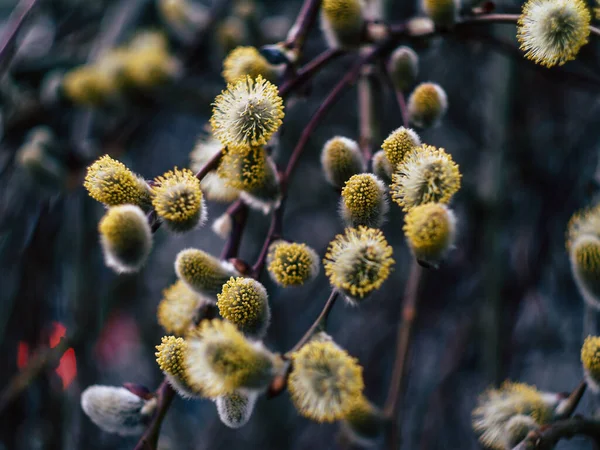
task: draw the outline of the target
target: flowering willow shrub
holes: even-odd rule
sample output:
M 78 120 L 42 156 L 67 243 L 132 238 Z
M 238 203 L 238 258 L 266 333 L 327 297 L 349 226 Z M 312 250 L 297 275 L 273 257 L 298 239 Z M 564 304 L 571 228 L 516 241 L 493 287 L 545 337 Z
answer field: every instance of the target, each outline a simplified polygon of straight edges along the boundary
M 230 428 L 240 428 L 250 421 L 259 396 L 274 396 L 287 389 L 298 414 L 317 422 L 337 422 L 355 445 L 377 445 L 385 438 L 392 449 L 398 447 L 393 437 L 409 343 L 401 332 L 386 407 L 378 407 L 364 395 L 363 366 L 326 332 L 326 320 L 338 297 L 359 310 L 394 274 L 394 255 L 410 250 L 414 260 L 410 283 L 418 283 L 422 267 L 433 269 L 444 263 L 455 246 L 462 226 L 451 205 L 461 186 L 462 174 L 450 150 L 424 143 L 419 133 L 440 123 L 451 106 L 441 80 L 426 82 L 427 74 L 420 74 L 416 51 L 400 41 L 454 30 L 472 23 L 512 22 L 525 57 L 548 68 L 572 60 L 589 40 L 591 15 L 583 0 L 528 0 L 519 16 L 487 14 L 484 7 L 461 17 L 462 7 L 457 0 L 423 0 L 422 7 L 428 17 L 412 18 L 396 26 L 375 20 L 359 0 L 308 0 L 285 41 L 259 49 L 239 45 L 225 57 L 222 74 L 227 87 L 213 100 L 209 134 L 200 138 L 190 155 L 192 170 L 175 168 L 149 182 L 106 154 L 89 166 L 84 184 L 90 195 L 108 208 L 99 228 L 107 265 L 117 272 L 140 272 L 152 246 L 152 233 L 183 233 L 202 226 L 211 219 L 214 232 L 228 241 L 220 258 L 196 247 L 181 250 L 173 262 L 178 281 L 164 290 L 157 317 L 166 334 L 156 348 L 156 361 L 166 380 L 154 393 L 94 386 L 81 397 L 84 410 L 103 430 L 124 434 L 144 433 L 137 448 L 155 448 L 161 423 L 175 393 L 185 398 L 213 400 L 219 417 Z M 332 237 L 326 252 L 320 255 L 307 243 L 290 241 L 282 225 L 289 181 L 312 132 L 343 91 L 357 80 L 368 87 L 362 68 L 379 66 L 395 91 L 401 113 L 393 131 L 373 149 L 373 123 L 364 112 L 378 108 L 368 90 L 359 97 L 360 139 L 332 134 L 322 149 L 320 160 L 324 179 L 339 192 L 338 212 L 344 231 Z M 570 396 L 544 392 L 523 383 L 507 382 L 500 388 L 487 390 L 473 409 L 473 428 L 484 446 L 501 449 L 539 443 L 548 429 L 571 416 L 583 392 L 581 388 Z M 279 287 L 290 288 L 310 283 L 319 276 L 321 263 L 332 290 L 320 316 L 296 345 L 283 355 L 275 352 L 263 342 L 272 319 L 267 290 L 260 280 L 265 269 Z M 316 110 L 294 148 L 284 152 L 277 136 L 286 123 L 285 102 L 295 89 L 342 52 L 350 53 L 357 61 Z M 569 226 L 567 247 L 577 283 L 587 303 L 597 308 L 600 303 L 600 220 L 598 206 L 575 216 Z M 142 87 L 172 78 L 176 73 L 165 43 L 155 35 L 145 35 L 130 43 L 122 67 L 110 73 L 115 79 Z M 94 105 L 109 99 L 112 89 L 98 63 L 66 78 L 64 90 L 75 101 Z M 250 264 L 237 254 L 249 207 L 271 215 L 271 225 L 256 263 Z M 307 31 L 318 18 L 329 50 L 317 61 L 298 68 Z M 596 391 L 599 383 L 599 337 L 587 338 L 580 354 L 587 383 Z M 403 214 L 406 248 L 392 248 L 381 228 L 390 214 Z M 160 2 L 162 14 L 170 21 L 178 21 L 191 7 L 185 2 Z M 408 292 L 402 325 L 409 333 L 416 306 L 416 288 Z M 210 201 L 230 203 L 226 213 L 217 219 L 209 217 Z M 91 70 L 97 81 L 85 80 Z M 291 154 L 285 165 L 281 154 Z

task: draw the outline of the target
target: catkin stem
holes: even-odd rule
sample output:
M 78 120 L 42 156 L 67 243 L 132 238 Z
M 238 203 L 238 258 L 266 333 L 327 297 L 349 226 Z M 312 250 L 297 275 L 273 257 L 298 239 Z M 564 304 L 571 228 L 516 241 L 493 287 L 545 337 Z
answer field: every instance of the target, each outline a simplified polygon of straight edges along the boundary
M 399 417 L 399 408 L 401 401 L 402 390 L 412 335 L 413 326 L 417 312 L 418 290 L 422 273 L 422 269 L 415 259 L 412 264 L 409 276 L 406 285 L 404 295 L 404 302 L 402 308 L 402 314 L 398 330 L 396 352 L 396 356 L 390 381 L 389 389 L 384 408 L 384 414 L 391 422 L 388 439 L 390 444 L 389 449 L 395 449 L 399 448 L 399 432 L 397 424 L 400 420 Z
M 0 79 L 8 67 L 11 58 L 15 52 L 15 43 L 16 37 L 24 22 L 38 4 L 40 3 L 39 0 L 21 0 L 14 9 L 7 21 L 5 26 L 5 30 L 0 39 Z

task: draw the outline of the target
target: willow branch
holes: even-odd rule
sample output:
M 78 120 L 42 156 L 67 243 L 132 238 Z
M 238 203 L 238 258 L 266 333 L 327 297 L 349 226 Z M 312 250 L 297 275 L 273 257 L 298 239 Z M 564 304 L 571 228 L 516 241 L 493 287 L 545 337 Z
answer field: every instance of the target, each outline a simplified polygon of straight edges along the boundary
M 398 430 L 396 425 L 399 420 L 399 408 L 401 400 L 402 390 L 406 369 L 412 336 L 413 325 L 417 314 L 418 290 L 422 272 L 421 266 L 414 260 L 412 264 L 408 280 L 405 289 L 401 320 L 398 330 L 396 350 L 396 355 L 387 396 L 384 408 L 384 413 L 387 418 L 391 420 L 390 433 L 390 449 L 398 449 Z
M 161 426 L 165 416 L 175 395 L 175 392 L 165 378 L 156 392 L 157 402 L 156 411 L 148 427 L 138 442 L 134 449 L 135 450 L 152 450 L 156 449 Z
M 345 53 L 340 49 L 327 49 L 300 69 L 295 76 L 283 84 L 279 90 L 279 95 L 283 98 L 287 97 L 291 91 L 302 85 L 304 83 L 309 80 L 326 65 Z
M 321 3 L 321 0 L 305 0 L 294 24 L 290 30 L 284 45 L 288 48 L 294 48 L 301 49 L 303 46 L 309 32 L 316 20 Z
M 569 396 L 560 403 L 556 410 L 556 418 L 560 419 L 564 419 L 568 418 L 573 414 L 577 407 L 582 397 L 585 392 L 587 385 L 586 381 L 581 381 L 579 385 L 571 392 Z
M 227 212 L 231 217 L 233 221 L 233 227 L 221 254 L 221 259 L 226 260 L 237 256 L 246 224 L 248 213 L 248 207 L 240 198 L 228 208 Z
M 5 27 L 5 31 L 0 38 L 0 79 L 4 74 L 5 70 L 8 68 L 10 59 L 14 55 L 15 47 L 15 40 L 17 35 L 27 18 L 39 3 L 39 0 L 21 0 L 16 6 L 8 19 Z
M 574 417 L 569 419 L 557 421 L 547 426 L 543 427 L 538 431 L 534 431 L 530 432 L 526 439 L 516 446 L 513 450 L 549 450 L 554 449 L 555 445 L 562 439 L 570 439 L 577 435 L 583 435 L 589 437 L 596 445 L 600 445 L 600 420 L 594 420 L 581 417 Z
M 220 163 L 223 156 L 224 152 L 218 152 L 194 175 L 198 180 L 202 180 L 208 173 L 218 168 L 219 163 Z
M 314 334 L 320 330 L 325 329 L 327 320 L 331 311 L 333 308 L 339 295 L 338 291 L 334 289 L 331 293 L 320 314 L 311 326 L 301 338 L 294 346 L 294 347 L 285 354 L 283 358 L 288 359 L 287 364 L 281 374 L 275 377 L 274 378 L 269 386 L 267 393 L 268 397 L 272 398 L 282 393 L 287 388 L 287 382 L 291 369 L 291 363 L 289 359 L 293 353 L 299 350 L 303 345 L 307 343 Z

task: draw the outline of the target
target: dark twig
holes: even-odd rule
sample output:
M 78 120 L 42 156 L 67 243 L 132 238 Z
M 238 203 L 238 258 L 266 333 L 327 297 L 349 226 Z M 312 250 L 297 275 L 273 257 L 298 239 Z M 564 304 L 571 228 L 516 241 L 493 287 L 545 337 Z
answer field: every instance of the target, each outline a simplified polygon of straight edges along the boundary
M 600 420 L 587 419 L 577 416 L 572 418 L 558 421 L 543 427 L 538 431 L 534 431 L 530 432 L 526 439 L 516 446 L 513 450 L 552 450 L 561 439 L 569 439 L 577 435 L 583 435 L 591 438 L 596 445 L 600 444 Z
M 573 414 L 577 407 L 582 397 L 585 392 L 587 385 L 586 381 L 581 381 L 579 385 L 575 388 L 565 400 L 563 400 L 557 409 L 556 416 L 557 419 L 564 419 L 568 418 Z
M 284 208 L 285 204 L 283 199 L 280 204 L 272 213 L 270 226 L 259 255 L 256 262 L 251 269 L 251 273 L 254 278 L 258 278 L 263 270 L 266 260 L 268 254 L 268 250 L 271 243 L 281 237 Z
M 238 200 L 228 208 L 227 212 L 231 217 L 233 221 L 233 227 L 221 254 L 221 260 L 227 260 L 237 256 L 246 224 L 248 213 L 248 207 L 242 200 Z
M 321 0 L 305 0 L 294 24 L 288 34 L 285 44 L 286 47 L 292 49 L 292 48 L 301 49 L 312 26 L 316 21 L 319 9 L 321 4 Z
M 397 427 L 402 390 L 412 335 L 413 326 L 417 312 L 418 292 L 419 285 L 423 270 L 416 260 L 412 262 L 411 270 L 405 288 L 401 322 L 399 326 L 398 331 L 396 350 L 396 356 L 392 373 L 388 392 L 384 409 L 384 413 L 387 418 L 391 420 L 390 433 L 389 439 L 390 443 L 390 449 L 397 449 L 399 446 L 398 439 L 398 425 Z
M 165 416 L 175 395 L 175 392 L 165 378 L 156 392 L 157 402 L 156 411 L 148 427 L 138 442 L 134 449 L 135 450 L 152 450 L 156 449 L 161 426 Z
M 18 33 L 27 18 L 40 2 L 40 0 L 21 0 L 14 9 L 7 21 L 4 32 L 0 38 L 0 78 L 2 77 L 5 71 L 9 66 L 9 62 L 14 54 L 15 52 L 15 40 Z
M 337 290 L 333 290 L 325 304 L 320 314 L 300 340 L 296 343 L 292 349 L 287 352 L 284 356 L 288 361 L 281 374 L 275 377 L 274 378 L 269 387 L 267 394 L 270 399 L 282 393 L 287 388 L 287 380 L 291 371 L 291 362 L 289 359 L 293 353 L 299 350 L 303 345 L 307 343 L 314 334 L 319 331 L 325 329 L 327 320 L 332 309 L 337 299 L 339 294 Z
M 222 152 L 218 152 L 194 175 L 198 180 L 202 180 L 208 173 L 216 169 L 221 161 L 224 153 Z
M 339 49 L 327 49 L 300 69 L 295 76 L 283 84 L 279 90 L 279 95 L 284 99 L 293 90 L 300 86 L 311 78 L 326 65 L 338 57 L 345 53 Z
M 323 309 L 315 321 L 312 325 L 303 336 L 287 354 L 288 355 L 292 354 L 298 350 L 317 332 L 324 328 L 330 313 L 337 300 L 339 293 L 335 288 L 331 293 Z

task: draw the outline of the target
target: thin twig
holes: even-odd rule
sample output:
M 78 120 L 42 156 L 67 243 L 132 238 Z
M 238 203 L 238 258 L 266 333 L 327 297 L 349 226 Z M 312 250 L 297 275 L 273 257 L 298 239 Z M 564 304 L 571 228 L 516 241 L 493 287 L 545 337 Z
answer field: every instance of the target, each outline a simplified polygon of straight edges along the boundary
M 221 260 L 227 260 L 237 256 L 246 224 L 248 213 L 248 207 L 240 198 L 228 208 L 227 212 L 231 217 L 233 221 L 233 227 L 221 254 Z
M 581 381 L 579 385 L 573 390 L 567 398 L 562 401 L 556 409 L 556 419 L 564 419 L 568 418 L 573 414 L 577 407 L 582 397 L 585 392 L 587 385 L 586 381 Z
M 384 408 L 384 413 L 387 418 L 391 420 L 390 433 L 390 449 L 398 449 L 398 427 L 397 425 L 402 391 L 412 336 L 413 325 L 417 314 L 418 290 L 423 268 L 414 260 L 412 264 L 409 276 L 405 287 L 404 298 L 401 321 L 398 330 L 396 350 L 396 356 L 393 368 L 388 392 Z
M 271 218 L 271 223 L 266 237 L 263 243 L 260 254 L 252 268 L 251 273 L 254 278 L 259 278 L 266 262 L 269 247 L 271 243 L 281 237 L 283 222 L 283 216 L 285 204 L 285 198 L 281 200 L 280 204 L 273 212 Z
M 5 27 L 5 31 L 0 38 L 0 78 L 2 77 L 5 71 L 9 66 L 9 62 L 14 54 L 15 50 L 14 46 L 16 37 L 19 31 L 27 18 L 33 10 L 41 2 L 38 0 L 21 0 L 16 6 L 8 19 Z
M 592 439 L 595 444 L 600 444 L 600 420 L 587 419 L 577 416 L 572 418 L 555 422 L 547 426 L 543 427 L 538 431 L 534 431 L 530 432 L 526 439 L 516 446 L 513 450 L 549 450 L 554 449 L 555 445 L 562 439 L 569 439 L 577 435 L 583 435 Z
M 156 411 L 148 427 L 138 442 L 134 449 L 135 450 L 152 450 L 156 449 L 162 423 L 171 403 L 175 396 L 175 392 L 166 379 L 165 379 L 156 391 L 157 401 Z
M 216 169 L 221 161 L 223 156 L 224 152 L 218 152 L 194 175 L 198 180 L 202 180 L 208 173 Z
M 279 95 L 284 99 L 293 90 L 300 86 L 311 78 L 326 65 L 335 59 L 344 54 L 344 51 L 340 49 L 327 49 L 304 66 L 301 68 L 293 78 L 283 84 L 279 90 Z
M 301 50 L 304 44 L 309 31 L 316 20 L 321 3 L 321 0 L 305 0 L 294 24 L 289 31 L 285 44 L 286 48 L 295 48 Z
M 267 393 L 268 398 L 272 398 L 277 396 L 283 392 L 287 386 L 287 382 L 292 366 L 290 359 L 292 354 L 300 349 L 318 331 L 326 328 L 326 323 L 330 313 L 337 299 L 339 294 L 337 290 L 333 290 L 319 315 L 308 330 L 294 346 L 294 347 L 285 354 L 284 358 L 288 360 L 282 372 L 273 379 L 269 386 Z
M 331 293 L 323 309 L 315 321 L 312 325 L 298 342 L 294 346 L 291 350 L 286 353 L 289 355 L 299 350 L 316 332 L 325 327 L 327 320 L 332 309 L 335 304 L 338 297 L 339 293 L 335 288 Z

